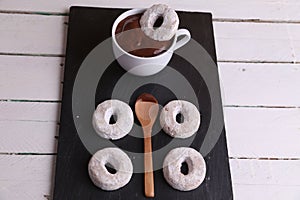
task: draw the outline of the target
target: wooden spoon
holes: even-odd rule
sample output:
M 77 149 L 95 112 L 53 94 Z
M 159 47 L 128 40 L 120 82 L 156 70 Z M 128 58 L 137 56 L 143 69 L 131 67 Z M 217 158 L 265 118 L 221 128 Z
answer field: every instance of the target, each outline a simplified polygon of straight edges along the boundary
M 153 172 L 152 153 L 151 134 L 153 125 L 156 119 L 158 114 L 159 108 L 158 102 L 156 98 L 150 94 L 144 93 L 137 98 L 135 105 L 135 111 L 136 115 L 142 126 L 144 134 L 144 172 L 145 170 L 144 177 L 145 196 L 148 197 L 154 197 L 154 183 Z

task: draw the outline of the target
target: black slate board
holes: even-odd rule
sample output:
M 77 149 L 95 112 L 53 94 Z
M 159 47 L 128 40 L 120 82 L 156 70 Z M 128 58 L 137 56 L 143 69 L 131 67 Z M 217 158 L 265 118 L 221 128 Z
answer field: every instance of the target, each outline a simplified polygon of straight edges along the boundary
M 82 143 L 77 133 L 73 119 L 72 110 L 72 93 L 75 78 L 80 66 L 85 58 L 94 47 L 110 36 L 112 24 L 119 14 L 125 11 L 121 9 L 112 9 L 77 7 L 70 8 L 66 58 L 63 93 L 59 136 L 58 153 L 57 157 L 54 196 L 54 200 L 111 199 L 145 199 L 143 187 L 143 173 L 135 173 L 128 185 L 116 191 L 108 192 L 95 187 L 89 178 L 87 171 L 87 166 L 91 155 Z M 222 122 L 223 126 L 222 132 L 217 143 L 209 154 L 205 156 L 207 167 L 207 173 L 206 178 L 200 187 L 195 190 L 188 192 L 182 192 L 175 190 L 169 186 L 163 177 L 162 170 L 157 170 L 154 174 L 156 199 L 192 199 L 215 200 L 224 200 L 233 199 L 226 140 L 225 133 L 224 122 Z M 180 72 L 183 76 L 187 78 L 195 91 L 198 94 L 199 106 L 202 117 L 202 124 L 191 146 L 192 147 L 199 150 L 204 139 L 210 121 L 211 113 L 210 97 L 204 80 L 193 69 L 188 62 L 181 58 L 174 55 L 169 65 Z M 198 13 L 178 12 L 181 21 L 180 26 L 185 27 L 189 29 L 193 38 L 205 48 L 215 63 L 216 59 L 211 14 L 205 13 Z M 117 81 L 125 72 L 116 62 L 112 62 L 99 81 L 95 98 L 95 108 L 98 103 L 111 98 L 112 89 Z M 154 94 L 158 98 L 160 105 L 164 105 L 169 101 L 177 98 L 168 88 L 155 84 L 146 84 L 135 91 L 130 98 L 129 104 L 132 108 L 136 97 L 143 92 L 149 92 Z M 139 152 L 143 152 L 143 140 L 128 136 L 124 137 L 126 138 L 114 142 L 117 146 L 128 151 Z M 170 141 L 170 137 L 161 132 L 153 137 L 153 150 L 161 148 Z M 219 90 L 218 80 L 215 84 L 215 88 Z M 133 131 L 142 131 L 137 128 Z

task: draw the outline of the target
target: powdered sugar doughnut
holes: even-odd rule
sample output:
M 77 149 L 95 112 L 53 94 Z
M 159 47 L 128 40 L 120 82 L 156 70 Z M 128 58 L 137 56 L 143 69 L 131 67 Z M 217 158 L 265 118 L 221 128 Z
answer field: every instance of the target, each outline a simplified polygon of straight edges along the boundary
M 181 191 L 189 191 L 197 188 L 204 181 L 206 173 L 206 166 L 205 161 L 200 153 L 194 149 L 185 147 L 179 147 L 181 148 L 176 148 L 170 151 L 165 158 L 163 164 L 163 170 L 164 176 L 167 182 L 174 188 Z M 188 167 L 188 172 L 186 175 L 181 172 L 181 166 L 185 161 Z
M 98 105 L 93 115 L 92 123 L 94 128 L 98 135 L 104 138 L 116 140 L 121 138 L 128 134 L 132 128 L 133 124 L 133 113 L 130 107 L 125 103 L 121 101 L 117 100 L 107 100 Z M 112 116 L 116 116 L 116 118 L 117 118 L 115 123 L 110 123 L 110 119 Z
M 98 187 L 104 190 L 115 190 L 120 188 L 126 185 L 130 181 L 133 171 L 133 167 L 130 158 L 121 150 L 117 148 L 106 148 L 101 150 L 100 150 L 94 154 L 90 160 L 88 165 L 88 169 L 89 175 L 93 183 Z M 107 169 L 105 165 L 110 165 L 115 169 L 116 173 L 110 173 Z
M 175 10 L 163 4 L 156 4 L 151 7 L 145 11 L 140 20 L 141 29 L 146 35 L 155 40 L 162 41 L 170 40 L 175 34 L 178 28 L 179 24 L 179 19 Z M 153 28 L 154 24 L 159 17 L 163 17 L 163 22 L 161 26 L 157 28 Z
M 198 129 L 200 125 L 200 114 L 196 106 L 189 102 L 182 100 L 176 100 L 169 102 L 162 110 L 160 116 L 160 123 L 164 131 L 168 134 L 173 137 L 180 138 L 186 138 L 192 136 Z M 176 120 L 176 115 L 180 113 L 183 117 L 183 123 L 178 123 Z

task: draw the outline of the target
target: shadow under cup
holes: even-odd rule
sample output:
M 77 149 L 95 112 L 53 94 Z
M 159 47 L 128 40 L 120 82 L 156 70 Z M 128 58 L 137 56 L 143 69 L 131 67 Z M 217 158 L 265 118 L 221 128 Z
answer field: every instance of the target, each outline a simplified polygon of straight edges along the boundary
M 171 44 L 168 49 L 161 53 L 155 56 L 151 57 L 140 57 L 129 53 L 122 48 L 117 41 L 116 36 L 116 30 L 118 25 L 121 21 L 127 17 L 134 15 L 143 13 L 146 9 L 133 9 L 128 11 L 127 11 L 120 15 L 115 21 L 112 28 L 112 43 L 113 51 L 114 55 L 120 66 L 130 73 L 139 76 L 147 76 L 152 75 L 157 73 L 166 67 L 170 60 L 173 54 L 173 51 L 183 46 L 190 40 L 191 36 L 189 31 L 185 29 L 179 29 L 176 33 L 172 40 Z M 132 37 L 135 37 L 131 35 L 135 33 L 134 29 L 133 29 L 122 32 L 122 33 Z M 138 48 L 156 48 L 150 44 L 147 44 L 147 46 L 144 45 Z M 179 36 L 181 38 L 178 40 Z

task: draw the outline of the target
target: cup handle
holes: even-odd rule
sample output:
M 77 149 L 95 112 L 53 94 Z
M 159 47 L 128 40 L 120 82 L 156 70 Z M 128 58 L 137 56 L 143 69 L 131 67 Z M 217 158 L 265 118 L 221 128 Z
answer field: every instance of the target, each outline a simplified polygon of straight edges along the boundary
M 190 32 L 186 29 L 179 29 L 178 31 L 177 29 L 176 36 L 176 43 L 173 50 L 175 51 L 177 49 L 181 47 L 187 43 L 191 38 L 191 36 Z M 179 36 L 185 36 L 179 40 L 177 40 L 178 39 Z

